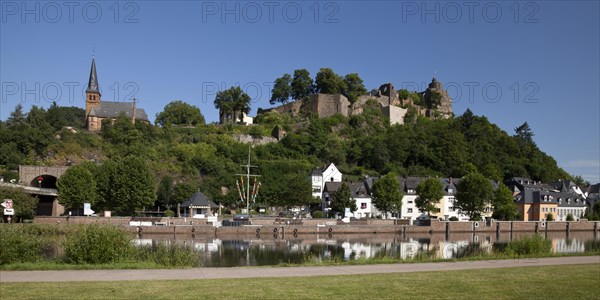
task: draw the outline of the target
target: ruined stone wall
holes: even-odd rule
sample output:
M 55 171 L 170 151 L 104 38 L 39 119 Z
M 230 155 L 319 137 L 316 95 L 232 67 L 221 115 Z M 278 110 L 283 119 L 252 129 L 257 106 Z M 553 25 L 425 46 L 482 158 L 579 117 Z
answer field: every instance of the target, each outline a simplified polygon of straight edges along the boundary
M 390 121 L 390 125 L 399 124 L 404 124 L 404 117 L 408 111 L 408 109 L 400 108 L 402 107 L 393 106 L 389 105 L 391 106 L 386 106 L 382 107 L 382 111 L 384 115 L 388 117 Z

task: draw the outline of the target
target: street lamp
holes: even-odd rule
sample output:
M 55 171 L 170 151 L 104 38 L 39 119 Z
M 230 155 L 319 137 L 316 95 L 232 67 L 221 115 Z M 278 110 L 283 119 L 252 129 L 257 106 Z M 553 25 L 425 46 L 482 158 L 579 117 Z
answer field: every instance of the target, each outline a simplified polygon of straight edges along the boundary
M 40 190 L 41 188 L 41 184 L 43 180 L 43 178 L 44 177 L 41 176 L 37 177 L 37 180 L 39 188 Z

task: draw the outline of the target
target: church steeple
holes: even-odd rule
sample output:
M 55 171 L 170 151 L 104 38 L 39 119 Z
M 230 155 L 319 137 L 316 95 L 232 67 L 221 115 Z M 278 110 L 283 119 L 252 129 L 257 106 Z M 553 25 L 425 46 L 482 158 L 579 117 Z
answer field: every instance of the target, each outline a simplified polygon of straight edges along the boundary
M 86 122 L 88 122 L 88 116 L 93 109 L 100 106 L 101 95 L 100 92 L 98 82 L 97 74 L 96 69 L 95 58 L 93 55 L 90 73 L 88 86 L 86 90 Z
M 95 58 L 93 55 L 92 62 L 90 73 L 88 86 L 86 90 L 86 93 L 97 93 L 99 96 L 100 94 L 98 82 L 96 68 L 95 62 Z

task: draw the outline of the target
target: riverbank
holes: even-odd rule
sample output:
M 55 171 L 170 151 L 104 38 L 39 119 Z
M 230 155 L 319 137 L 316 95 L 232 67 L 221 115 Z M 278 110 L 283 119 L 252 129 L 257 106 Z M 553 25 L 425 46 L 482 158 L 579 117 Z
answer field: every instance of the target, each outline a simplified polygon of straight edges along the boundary
M 582 231 L 600 232 L 600 221 L 575 221 L 571 222 L 561 221 L 543 221 L 537 222 L 531 221 L 496 221 L 484 222 L 432 221 L 429 226 L 423 226 L 409 225 L 407 220 L 392 220 L 370 219 L 353 220 L 349 223 L 331 219 L 304 219 L 252 218 L 251 225 L 233 226 L 214 226 L 205 219 L 179 218 L 156 218 L 122 217 L 105 218 L 99 217 L 70 217 L 37 217 L 33 222 L 37 224 L 109 224 L 122 226 L 131 232 L 146 234 L 177 234 L 212 235 L 216 236 L 227 235 L 286 235 L 290 236 L 304 234 L 398 234 L 443 233 L 447 234 L 456 233 L 497 233 L 495 234 L 526 232 L 544 233 L 549 232 L 564 232 L 568 233 Z

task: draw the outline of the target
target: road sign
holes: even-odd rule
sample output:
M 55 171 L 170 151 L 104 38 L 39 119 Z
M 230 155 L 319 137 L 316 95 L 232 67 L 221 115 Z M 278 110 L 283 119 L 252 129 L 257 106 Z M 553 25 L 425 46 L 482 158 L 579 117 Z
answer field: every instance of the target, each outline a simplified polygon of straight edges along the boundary
M 4 199 L 4 203 L 3 201 L 0 205 L 2 205 L 4 208 L 11 209 L 13 208 L 13 201 L 10 199 Z
M 5 208 L 4 211 L 4 215 L 11 216 L 9 215 L 14 215 L 14 209 L 10 208 L 12 209 Z
M 91 208 L 91 204 L 89 203 L 84 203 L 84 215 L 89 216 L 87 215 L 91 215 L 95 213 Z

